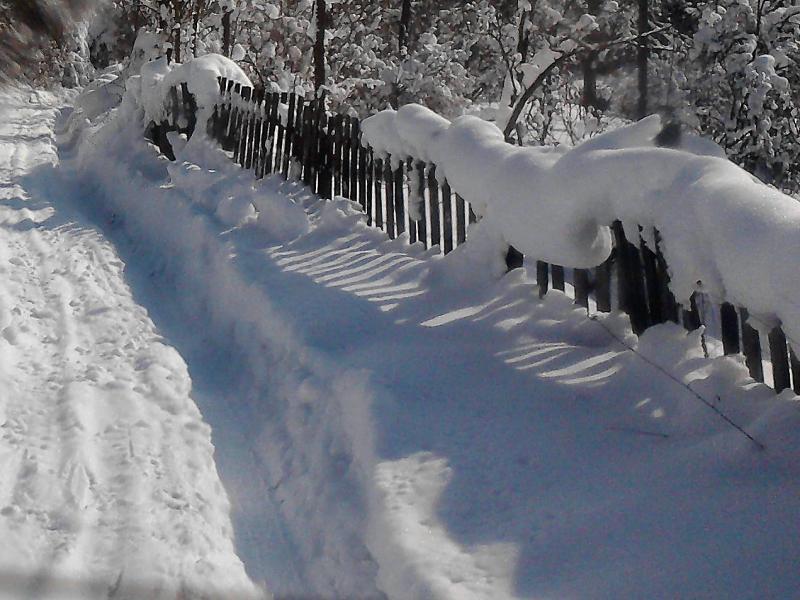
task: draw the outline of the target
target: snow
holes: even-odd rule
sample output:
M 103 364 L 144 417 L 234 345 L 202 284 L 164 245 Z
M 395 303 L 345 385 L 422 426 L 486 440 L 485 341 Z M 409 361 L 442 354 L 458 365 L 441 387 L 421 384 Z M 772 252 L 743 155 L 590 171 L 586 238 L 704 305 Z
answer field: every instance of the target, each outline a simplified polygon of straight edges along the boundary
M 438 177 L 443 178 L 494 228 L 499 236 L 525 254 L 547 262 L 577 268 L 595 267 L 608 258 L 613 243 L 609 227 L 618 218 L 635 240 L 638 226 L 660 230 L 674 294 L 685 302 L 698 287 L 713 298 L 745 306 L 761 320 L 782 322 L 789 338 L 800 339 L 800 290 L 788 274 L 800 258 L 800 203 L 762 183 L 723 157 L 723 152 L 711 142 L 687 135 L 679 148 L 656 147 L 655 138 L 663 126 L 658 115 L 596 137 L 571 149 L 520 148 L 505 143 L 499 128 L 474 116 L 463 116 L 450 123 L 422 106 L 408 104 L 397 111 L 385 110 L 363 122 L 363 143 L 396 161 L 410 157 L 436 164 Z
M 63 98 L 42 92 L 6 89 L 0 96 L 0 322 L 0 536 L 0 595 L 4 598 L 177 598 L 262 598 L 234 551 L 229 501 L 215 467 L 210 429 L 191 397 L 191 383 L 184 360 L 159 334 L 145 309 L 135 301 L 124 274 L 125 265 L 110 242 L 77 211 L 84 192 L 61 179 L 53 129 Z M 96 115 L 97 96 L 95 86 L 81 97 L 79 113 Z
M 405 127 L 404 137 L 425 148 L 459 194 L 485 198 L 481 224 L 470 227 L 468 242 L 445 257 L 369 228 L 350 200 L 320 201 L 297 184 L 272 177 L 258 183 L 207 142 L 185 145 L 171 164 L 143 139 L 130 96 L 117 111 L 91 120 L 73 118 L 62 137 L 62 176 L 79 186 L 82 211 L 114 244 L 126 264 L 126 280 L 185 362 L 193 381 L 192 396 L 212 428 L 218 471 L 230 497 L 237 551 L 250 577 L 283 597 L 435 599 L 570 597 L 584 598 L 792 597 L 800 580 L 785 561 L 798 553 L 798 541 L 789 523 L 798 510 L 800 437 L 797 397 L 751 381 L 740 358 L 703 358 L 698 336 L 673 325 L 656 326 L 637 339 L 620 313 L 590 319 L 564 295 L 554 291 L 538 301 L 535 283 L 523 269 L 503 276 L 503 220 L 491 218 L 498 199 L 491 170 L 495 159 L 530 186 L 525 197 L 542 190 L 540 177 L 571 166 L 573 179 L 596 178 L 598 193 L 616 189 L 599 167 L 618 161 L 615 174 L 630 186 L 638 165 L 666 157 L 664 179 L 689 150 L 658 150 L 650 141 L 660 125 L 650 120 L 574 150 L 544 152 L 509 149 L 488 125 L 467 118 L 450 125 L 413 107 L 401 126 L 385 113 L 375 130 Z M 709 399 L 767 447 L 762 452 L 695 397 L 683 384 Z M 721 159 L 690 154 L 714 176 Z M 414 130 L 415 112 L 426 119 L 426 131 Z M 541 231 L 542 227 L 522 210 L 518 216 Z M 219 209 L 234 198 L 241 210 Z M 600 195 L 598 211 L 613 200 Z M 701 172 L 698 185 L 710 189 Z

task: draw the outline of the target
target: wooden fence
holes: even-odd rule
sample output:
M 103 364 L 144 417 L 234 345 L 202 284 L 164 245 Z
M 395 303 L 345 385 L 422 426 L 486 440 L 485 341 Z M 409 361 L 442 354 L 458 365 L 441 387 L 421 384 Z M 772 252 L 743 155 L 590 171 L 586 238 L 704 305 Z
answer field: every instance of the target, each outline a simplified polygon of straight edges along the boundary
M 382 229 L 391 239 L 407 232 L 410 243 L 422 243 L 426 248 L 438 246 L 445 255 L 468 239 L 469 225 L 477 220 L 467 202 L 452 191 L 446 180 L 437 177 L 435 165 L 413 160 L 383 160 L 361 144 L 360 120 L 347 115 L 327 113 L 321 99 L 306 99 L 294 93 L 268 92 L 220 79 L 220 97 L 208 125 L 208 134 L 244 168 L 253 170 L 256 178 L 277 174 L 298 179 L 323 198 L 342 196 L 360 204 L 369 225 Z M 742 353 L 752 378 L 764 382 L 763 360 L 771 362 L 772 385 L 777 392 L 790 387 L 800 394 L 800 362 L 780 326 L 772 328 L 766 336 L 767 355 L 762 350 L 762 336 L 751 326 L 747 309 L 695 292 L 688 306 L 678 304 L 670 290 L 668 268 L 660 249 L 660 232 L 639 230 L 638 239 L 628 240 L 621 222 L 612 224 L 614 248 L 609 260 L 594 269 L 570 269 L 536 260 L 535 267 L 540 298 L 552 288 L 572 295 L 576 304 L 590 311 L 607 312 L 617 308 L 629 314 L 634 333 L 640 334 L 650 326 L 669 321 L 681 324 L 691 332 L 713 318 L 717 321 L 724 355 Z M 172 90 L 167 120 L 151 124 L 147 134 L 169 159 L 175 158 L 166 135 L 169 130 L 192 134 L 196 123 L 196 105 L 185 86 Z M 510 247 L 506 260 L 509 269 L 520 268 L 527 259 Z

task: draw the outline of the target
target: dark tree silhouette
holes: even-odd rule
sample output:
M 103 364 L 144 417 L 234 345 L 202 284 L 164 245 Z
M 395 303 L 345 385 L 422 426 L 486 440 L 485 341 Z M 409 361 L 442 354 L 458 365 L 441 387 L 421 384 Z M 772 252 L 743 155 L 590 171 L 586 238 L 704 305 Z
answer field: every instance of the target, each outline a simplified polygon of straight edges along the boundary
M 0 5 L 0 79 L 22 79 L 26 68 L 39 59 L 37 49 L 48 43 L 61 43 L 75 19 L 88 9 L 93 0 L 1 0 Z

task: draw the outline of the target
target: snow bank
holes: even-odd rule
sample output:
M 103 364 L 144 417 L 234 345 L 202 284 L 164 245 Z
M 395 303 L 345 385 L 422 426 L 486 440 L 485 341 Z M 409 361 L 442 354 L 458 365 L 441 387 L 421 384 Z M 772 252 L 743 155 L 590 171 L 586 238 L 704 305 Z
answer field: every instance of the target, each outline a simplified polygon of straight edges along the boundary
M 698 288 L 713 297 L 744 306 L 763 320 L 780 319 L 790 337 L 800 338 L 800 288 L 789 275 L 800 259 L 800 203 L 764 184 L 724 158 L 724 152 L 712 142 L 686 135 L 677 148 L 657 147 L 656 138 L 663 126 L 658 115 L 594 138 L 572 149 L 519 148 L 506 143 L 497 126 L 473 116 L 462 116 L 451 123 L 422 106 L 408 104 L 397 111 L 386 110 L 363 122 L 363 144 L 396 161 L 411 157 L 436 164 L 438 178 L 446 178 L 453 190 L 467 200 L 508 242 L 526 254 L 548 262 L 576 268 L 592 268 L 607 259 L 613 246 L 610 225 L 619 218 L 633 240 L 638 235 L 636 225 L 659 228 L 663 239 L 662 249 L 669 265 L 673 291 L 684 302 Z

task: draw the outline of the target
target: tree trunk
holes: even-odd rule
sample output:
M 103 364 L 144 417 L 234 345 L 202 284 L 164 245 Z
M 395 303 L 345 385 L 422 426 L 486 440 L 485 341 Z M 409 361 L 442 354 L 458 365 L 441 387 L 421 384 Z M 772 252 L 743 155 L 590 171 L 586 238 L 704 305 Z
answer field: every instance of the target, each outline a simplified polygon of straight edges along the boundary
M 591 52 L 581 60 L 581 66 L 584 85 L 582 103 L 586 107 L 598 108 L 596 71 L 594 65 L 596 54 Z M 587 5 L 588 14 L 597 15 L 601 7 L 600 0 L 588 0 Z
M 411 0 L 402 0 L 399 34 L 398 41 L 398 50 L 402 56 L 403 49 L 408 47 L 410 36 L 410 30 L 412 11 Z
M 314 79 L 315 89 L 318 93 L 325 83 L 325 29 L 327 22 L 327 13 L 326 0 L 317 0 L 316 4 L 317 14 L 317 26 L 316 37 L 314 47 L 314 61 L 315 65 L 314 72 Z
M 232 28 L 231 19 L 232 11 L 226 10 L 222 17 L 222 26 L 223 30 L 222 35 L 222 48 L 223 54 L 230 59 L 232 52 Z
M 648 69 L 649 43 L 648 39 L 644 37 L 640 37 L 638 41 L 637 60 L 638 82 L 638 95 L 637 118 L 640 119 L 648 115 Z M 638 33 L 640 36 L 647 32 L 649 28 L 649 11 L 648 0 L 638 0 L 638 6 L 639 10 L 638 19 Z

